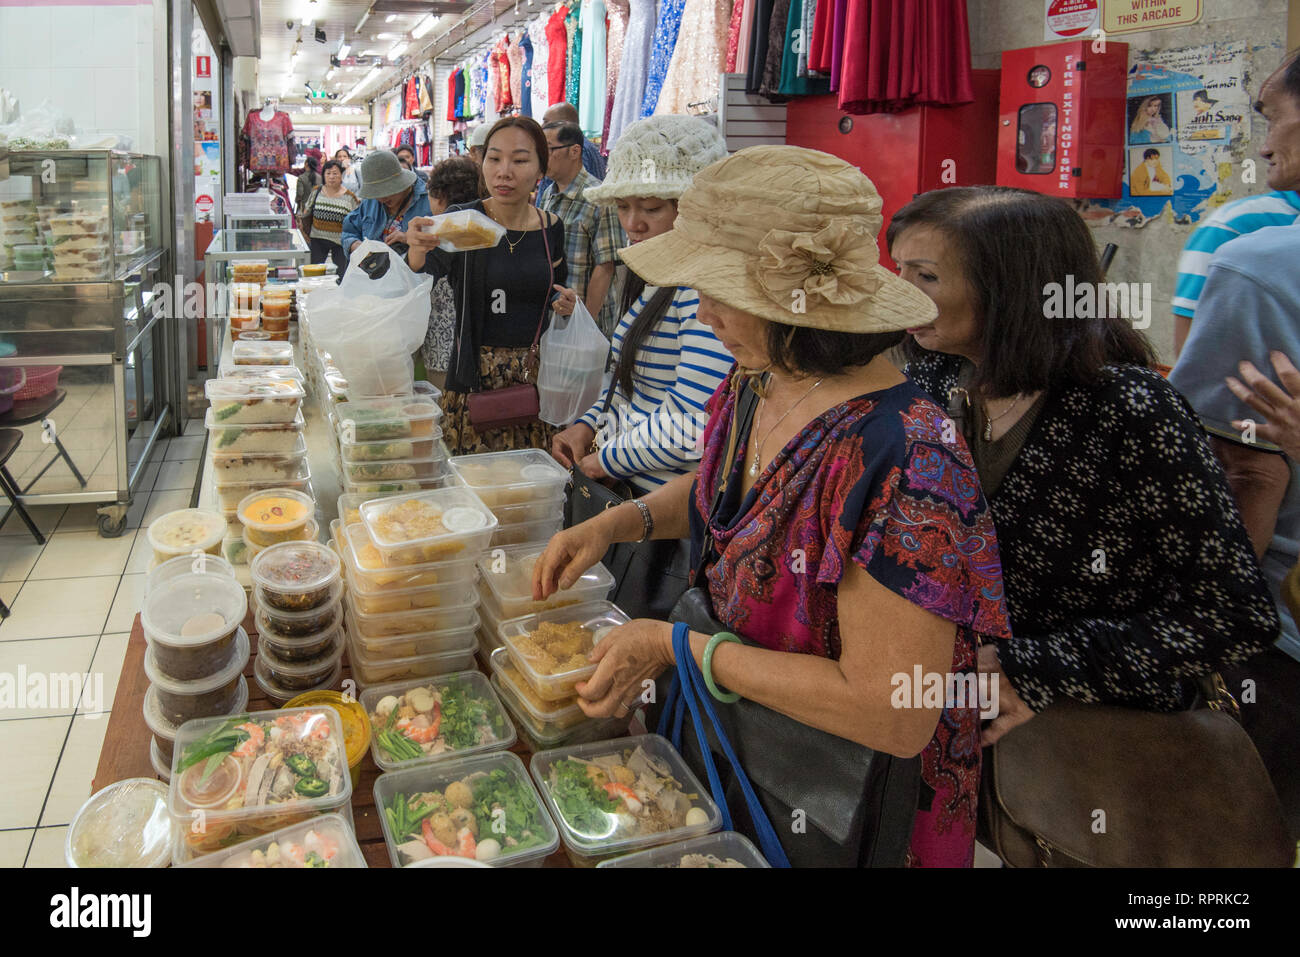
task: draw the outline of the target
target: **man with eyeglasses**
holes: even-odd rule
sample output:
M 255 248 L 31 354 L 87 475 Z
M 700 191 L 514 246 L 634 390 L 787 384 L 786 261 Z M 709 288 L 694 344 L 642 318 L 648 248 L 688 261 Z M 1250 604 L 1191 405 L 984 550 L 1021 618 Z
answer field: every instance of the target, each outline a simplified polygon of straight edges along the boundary
M 617 250 L 628 244 L 614 206 L 601 207 L 587 200 L 584 195 L 587 188 L 597 186 L 601 183 L 584 168 L 582 155 L 583 133 L 576 124 L 553 122 L 543 127 L 550 152 L 547 171 L 552 181 L 539 193 L 537 204 L 541 209 L 554 213 L 565 225 L 566 256 L 570 286 L 576 291 L 606 336 L 611 336 L 618 319 L 615 273 L 618 262 Z

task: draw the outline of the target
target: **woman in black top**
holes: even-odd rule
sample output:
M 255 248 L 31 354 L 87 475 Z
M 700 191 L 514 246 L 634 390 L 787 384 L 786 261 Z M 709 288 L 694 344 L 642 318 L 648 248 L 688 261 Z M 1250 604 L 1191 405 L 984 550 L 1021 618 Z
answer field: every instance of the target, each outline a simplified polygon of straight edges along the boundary
M 955 429 L 965 434 L 997 527 L 1012 638 L 979 649 L 979 670 L 999 677 L 1000 714 L 985 731 L 983 744 L 991 743 L 1061 697 L 1163 712 L 1191 705 L 1191 679 L 1258 653 L 1276 638 L 1279 620 L 1224 475 L 1188 402 L 1156 370 L 1150 345 L 1115 309 L 1092 310 L 1077 291 L 1104 281 L 1092 236 L 1085 222 L 1062 201 L 1000 186 L 942 189 L 923 195 L 895 214 L 886 237 L 901 274 L 927 293 L 940 308 L 932 328 L 909 330 L 907 373 L 936 400 L 947 405 Z M 1055 308 L 1071 275 L 1076 301 Z
M 528 117 L 506 117 L 496 123 L 488 135 L 482 174 L 490 196 L 458 207 L 484 213 L 506 229 L 505 237 L 492 248 L 461 253 L 441 251 L 417 227 L 430 221 L 417 219 L 411 223 L 408 262 L 412 269 L 448 279 L 455 295 L 457 326 L 442 404 L 444 440 L 454 455 L 525 448 L 549 448 L 555 428 L 539 421 L 528 425 L 490 430 L 480 434 L 469 421 L 466 394 L 535 381 L 527 366 L 530 348 L 549 320 L 552 289 L 567 280 L 563 222 L 531 205 L 531 193 L 546 170 L 549 153 L 540 125 Z

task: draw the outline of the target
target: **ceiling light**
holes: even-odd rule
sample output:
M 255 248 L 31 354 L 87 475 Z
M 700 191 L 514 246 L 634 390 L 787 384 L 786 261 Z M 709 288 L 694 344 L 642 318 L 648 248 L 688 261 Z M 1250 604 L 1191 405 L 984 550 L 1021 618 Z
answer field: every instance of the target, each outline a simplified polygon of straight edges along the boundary
M 325 75 L 325 79 L 328 80 L 332 78 L 336 72 L 336 68 L 331 68 Z
M 302 24 L 304 28 L 311 27 L 314 22 L 314 15 L 309 12 L 302 20 Z
M 390 23 L 397 19 L 397 14 L 389 14 L 384 21 Z
M 374 39 L 384 39 L 391 40 L 400 38 L 403 34 L 395 33 L 378 33 L 374 35 Z
M 412 37 L 418 40 L 428 33 L 432 28 L 436 19 L 436 15 L 430 14 L 419 23 L 412 29 Z
M 340 45 L 337 55 L 339 59 L 343 59 L 347 57 L 351 51 L 351 45 L 345 41 Z
M 401 55 L 406 49 L 408 44 L 404 41 L 393 46 L 389 51 L 388 56 L 395 59 Z
M 341 102 L 345 103 L 356 95 L 374 78 L 379 75 L 381 71 L 380 67 L 374 67 L 343 97 Z

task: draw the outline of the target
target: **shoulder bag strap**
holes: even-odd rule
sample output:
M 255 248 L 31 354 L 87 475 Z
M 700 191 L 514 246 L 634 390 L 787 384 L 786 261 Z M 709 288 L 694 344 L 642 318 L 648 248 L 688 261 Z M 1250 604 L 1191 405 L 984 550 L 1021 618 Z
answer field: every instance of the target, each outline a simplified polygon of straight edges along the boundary
M 540 208 L 534 207 L 539 219 L 544 245 L 549 278 L 543 298 L 541 313 L 532 343 L 530 347 L 529 362 L 535 373 L 539 360 L 539 348 L 540 338 L 550 304 L 550 297 L 554 281 L 554 268 L 548 234 L 548 226 Z
M 712 525 L 720 509 L 730 476 L 734 468 L 736 455 L 741 434 L 747 435 L 751 427 L 759 398 L 757 393 L 746 377 L 741 386 L 734 409 L 727 447 L 705 529 L 705 536 L 699 565 L 692 577 L 693 587 L 704 587 L 704 574 L 715 557 Z

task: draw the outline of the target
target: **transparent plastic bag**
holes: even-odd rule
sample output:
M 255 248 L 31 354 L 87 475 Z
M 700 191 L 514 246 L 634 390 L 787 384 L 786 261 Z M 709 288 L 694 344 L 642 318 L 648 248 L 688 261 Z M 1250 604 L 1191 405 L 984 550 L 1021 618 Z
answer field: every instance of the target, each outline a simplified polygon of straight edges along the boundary
M 367 240 L 357 247 L 349 259 L 349 267 L 340 284 L 311 292 L 306 299 L 314 342 L 333 357 L 342 376 L 348 381 L 350 397 L 410 394 L 415 376 L 411 355 L 424 342 L 429 319 L 433 278 L 412 273 L 401 255 L 382 242 Z
M 19 115 L 17 119 L 2 131 L 7 135 L 10 149 L 16 151 L 24 150 L 35 151 L 68 149 L 77 147 L 74 123 L 69 116 L 57 110 L 49 100 L 45 100 L 37 107 Z
M 580 298 L 570 317 L 553 316 L 551 324 L 540 340 L 540 361 L 537 378 L 541 420 L 551 425 L 567 426 L 588 410 L 601 393 L 610 345 Z

